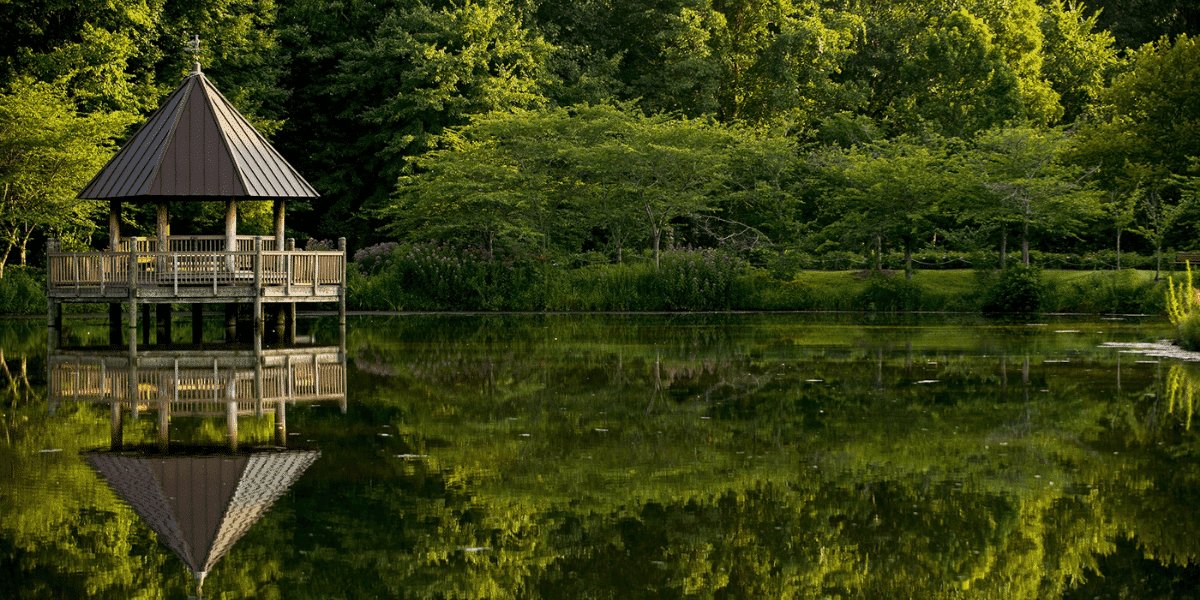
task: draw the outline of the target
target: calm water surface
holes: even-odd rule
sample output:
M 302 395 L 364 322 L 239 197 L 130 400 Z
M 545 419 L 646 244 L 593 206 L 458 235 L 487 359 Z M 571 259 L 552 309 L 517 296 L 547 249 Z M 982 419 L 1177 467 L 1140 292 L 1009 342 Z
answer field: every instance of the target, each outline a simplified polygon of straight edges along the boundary
M 306 322 L 314 349 L 144 348 L 132 364 L 123 349 L 105 350 L 103 323 L 71 322 L 70 348 L 48 353 L 42 321 L 0 321 L 2 429 L 0 440 L 0 598 L 183 598 L 201 589 L 210 598 L 1191 598 L 1199 596 L 1200 458 L 1192 408 L 1200 367 L 1123 352 L 1101 344 L 1167 338 L 1170 326 L 1158 319 L 1069 319 L 1008 323 L 965 317 L 897 317 L 785 315 L 372 316 L 351 319 L 344 350 L 330 321 Z M 138 389 L 137 419 L 127 406 L 115 427 L 110 401 Z

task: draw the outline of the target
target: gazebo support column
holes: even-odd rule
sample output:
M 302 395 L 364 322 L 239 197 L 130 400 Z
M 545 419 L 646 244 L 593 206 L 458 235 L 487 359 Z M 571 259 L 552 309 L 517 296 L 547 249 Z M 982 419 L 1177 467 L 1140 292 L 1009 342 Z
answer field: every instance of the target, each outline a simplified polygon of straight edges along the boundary
M 275 245 L 274 249 L 277 251 L 284 249 L 285 237 L 285 201 L 281 199 L 276 199 L 273 203 L 273 216 Z
M 170 408 L 170 401 L 163 400 L 158 403 L 158 428 L 157 435 L 158 448 L 160 452 L 167 452 L 169 448 L 169 430 Z
M 237 251 L 237 238 L 238 204 L 237 199 L 231 199 L 226 201 L 225 233 L 226 241 L 225 245 L 226 251 L 232 253 Z M 228 270 L 233 271 L 235 266 L 235 261 L 233 255 L 231 254 L 227 258 L 227 266 Z
M 238 304 L 231 302 L 224 303 L 224 318 L 225 338 L 227 342 L 233 342 L 237 340 L 238 326 Z
M 169 303 L 161 303 L 156 305 L 156 343 L 160 345 L 172 343 L 173 336 L 172 315 L 172 305 Z
M 122 344 L 122 316 L 123 308 L 120 303 L 110 303 L 108 306 L 108 314 L 110 345 L 116 346 Z
M 114 399 L 110 404 L 110 448 L 113 450 L 121 450 L 123 446 L 123 433 L 122 412 L 120 402 Z
M 169 238 L 170 234 L 169 215 L 169 211 L 170 203 L 165 201 L 156 202 L 156 228 L 157 244 L 156 251 L 162 253 L 169 252 Z
M 275 445 L 286 448 L 287 442 L 286 401 L 280 400 L 276 403 L 275 414 Z
M 143 324 L 142 329 L 142 345 L 149 345 L 151 341 L 152 320 L 151 317 L 151 305 L 148 303 L 142 303 L 141 308 L 141 320 Z
M 200 344 L 203 340 L 203 314 L 204 304 L 196 302 L 191 304 L 191 332 L 193 344 Z

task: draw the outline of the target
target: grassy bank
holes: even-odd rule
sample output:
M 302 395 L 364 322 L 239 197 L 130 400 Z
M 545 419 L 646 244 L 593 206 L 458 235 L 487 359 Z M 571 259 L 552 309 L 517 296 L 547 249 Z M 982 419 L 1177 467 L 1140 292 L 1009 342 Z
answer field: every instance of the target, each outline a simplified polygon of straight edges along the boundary
M 919 271 L 908 281 L 902 273 L 858 271 L 801 271 L 789 280 L 779 279 L 763 269 L 749 269 L 721 256 L 696 252 L 664 256 L 663 265 L 656 271 L 652 264 L 596 265 L 564 270 L 551 265 L 505 263 L 463 266 L 464 261 L 423 272 L 395 268 L 364 269 L 356 263 L 350 266 L 348 304 L 354 310 L 684 311 L 711 310 L 784 311 L 902 311 L 1127 313 L 1165 314 L 1166 282 L 1153 282 L 1153 271 L 1127 269 L 1122 271 L 1010 270 L 1018 276 L 980 270 Z M 0 314 L 40 314 L 46 311 L 43 279 L 39 270 L 9 268 L 0 280 Z M 102 305 L 71 305 L 74 310 L 100 309 Z
M 359 310 L 524 310 L 585 311 L 734 310 L 1037 312 L 1116 313 L 1164 313 L 1164 282 L 1153 282 L 1153 271 L 1060 271 L 1016 266 L 1005 271 L 969 270 L 918 271 L 910 281 L 902 273 L 859 271 L 800 271 L 789 279 L 781 279 L 765 269 L 752 269 L 718 253 L 680 250 L 665 253 L 658 269 L 648 262 L 618 265 L 592 265 L 571 269 L 533 262 L 437 254 L 439 249 L 427 247 L 414 252 L 393 254 L 397 260 L 352 265 L 348 305 Z

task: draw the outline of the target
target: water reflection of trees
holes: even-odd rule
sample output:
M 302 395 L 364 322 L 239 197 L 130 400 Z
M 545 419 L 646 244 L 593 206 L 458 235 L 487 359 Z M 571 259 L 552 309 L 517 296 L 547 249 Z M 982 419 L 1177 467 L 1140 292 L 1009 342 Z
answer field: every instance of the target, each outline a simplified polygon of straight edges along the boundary
M 241 542 L 237 551 L 264 561 L 258 570 L 244 573 L 248 585 L 292 597 L 503 598 L 897 598 L 1084 598 L 1084 591 L 1145 588 L 1143 567 L 1120 567 L 1152 556 L 1159 574 L 1194 576 L 1196 559 L 1196 439 L 1163 388 L 1170 372 L 1104 352 L 1067 354 L 1040 341 L 1002 356 L 895 339 L 825 334 L 799 340 L 792 331 L 740 333 L 722 322 L 677 335 L 568 321 L 564 326 L 506 332 L 515 320 L 464 329 L 448 321 L 425 342 L 418 332 L 381 327 L 351 332 L 352 361 L 368 357 L 393 371 L 350 373 L 356 401 L 339 434 L 369 437 L 374 443 L 332 448 L 296 488 L 294 503 L 279 519 Z M 1122 384 L 1112 381 L 1122 359 Z

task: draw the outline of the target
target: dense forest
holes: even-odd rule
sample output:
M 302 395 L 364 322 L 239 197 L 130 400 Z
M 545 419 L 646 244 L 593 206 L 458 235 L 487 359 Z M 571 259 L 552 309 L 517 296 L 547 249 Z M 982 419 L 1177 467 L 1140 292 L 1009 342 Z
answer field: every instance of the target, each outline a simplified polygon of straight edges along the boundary
M 17 0 L 0 5 L 6 35 L 0 42 L 0 229 L 6 250 L 0 264 L 37 262 L 40 241 L 51 234 L 79 247 L 102 242 L 97 207 L 73 195 L 192 68 L 184 41 L 199 35 L 204 72 L 323 195 L 290 211 L 290 234 L 303 241 L 348 237 L 351 252 L 380 252 L 380 244 L 451 243 L 457 252 L 514 253 L 565 266 L 640 261 L 655 265 L 670 248 L 713 249 L 760 266 L 798 256 L 852 255 L 880 267 L 881 256 L 900 254 L 909 270 L 914 253 L 987 253 L 993 265 L 1011 252 L 1109 253 L 1119 269 L 1121 253 L 1193 249 L 1200 207 L 1194 205 L 1200 166 L 1200 6 L 1186 0 L 1100 1 L 1090 5 L 1050 0 L 465 0 Z M 198 207 L 173 214 L 173 233 L 206 233 L 217 225 L 217 208 Z M 268 228 L 268 207 L 243 215 L 246 233 Z M 134 229 L 152 230 L 153 217 L 130 207 L 124 217 Z

